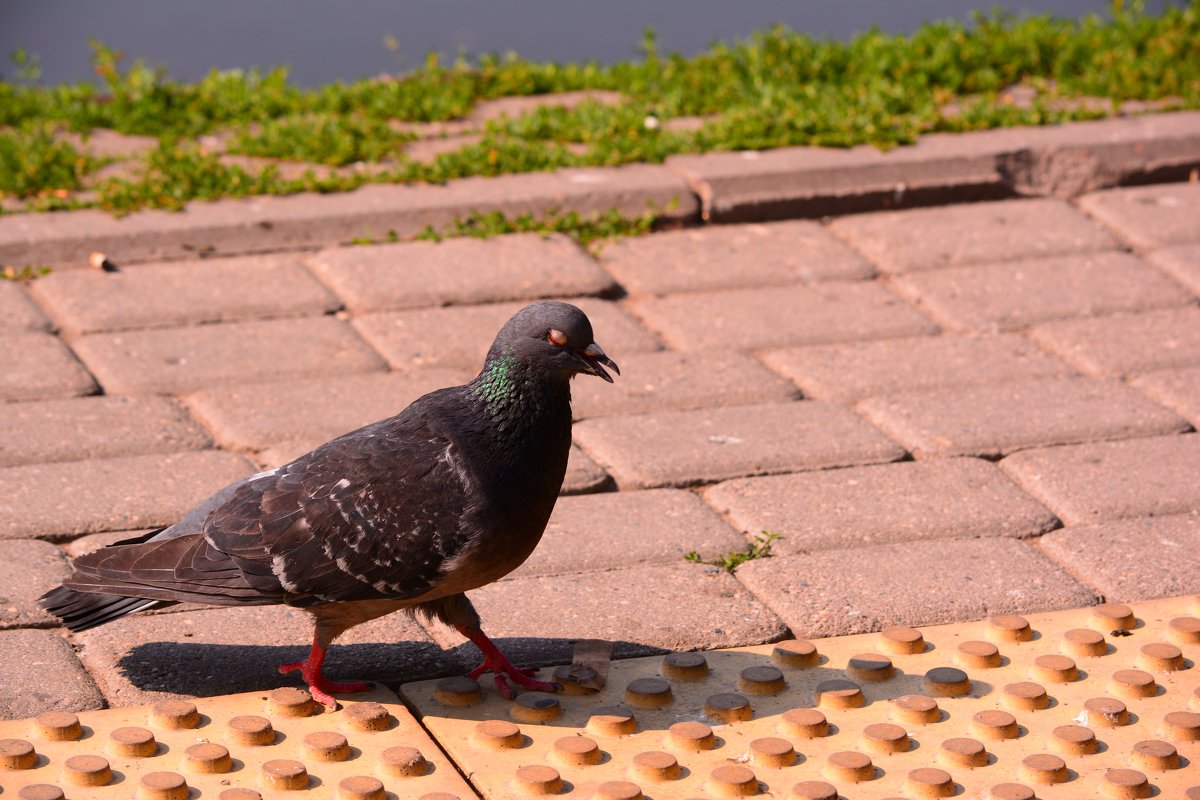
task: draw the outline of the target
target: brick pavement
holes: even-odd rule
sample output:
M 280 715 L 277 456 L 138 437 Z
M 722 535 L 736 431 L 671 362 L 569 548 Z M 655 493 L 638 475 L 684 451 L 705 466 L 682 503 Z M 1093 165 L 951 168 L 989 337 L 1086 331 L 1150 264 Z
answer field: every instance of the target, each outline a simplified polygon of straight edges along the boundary
M 300 654 L 308 632 L 296 611 L 187 609 L 125 620 L 83 635 L 66 635 L 31 602 L 63 575 L 65 556 L 175 519 L 197 499 L 264 464 L 279 464 L 339 432 L 396 411 L 422 392 L 472 375 L 497 327 L 526 300 L 549 295 L 575 298 L 591 317 L 599 340 L 624 369 L 615 387 L 581 377 L 575 389 L 578 423 L 565 490 L 540 550 L 513 576 L 474 594 L 487 626 L 524 664 L 558 663 L 581 636 L 617 640 L 617 655 L 765 642 L 787 634 L 821 635 L 1179 593 L 1200 593 L 1194 558 L 1200 502 L 1200 280 L 1200 191 L 1191 183 L 1097 190 L 1074 199 L 1046 197 L 835 215 L 900 196 L 893 180 L 947 166 L 943 187 L 1003 189 L 995 159 L 1014 151 L 1015 132 L 932 138 L 888 157 L 859 153 L 716 154 L 615 173 L 598 195 L 584 192 L 594 170 L 552 175 L 558 201 L 645 207 L 641 192 L 697 191 L 674 220 L 752 220 L 696 227 L 603 245 L 597 257 L 556 236 L 334 248 L 367 222 L 386 231 L 388 209 L 424 224 L 465 208 L 475 186 L 486 209 L 539 180 L 529 176 L 426 189 L 385 187 L 304 206 L 302 198 L 262 198 L 115 221 L 88 213 L 19 220 L 0 233 L 6 259 L 23 246 L 57 264 L 91 248 L 143 263 L 112 274 L 65 269 L 27 284 L 0 282 L 0 482 L 0 559 L 14 575 L 0 585 L 0 662 L 22 666 L 0 675 L 0 717 L 139 702 L 164 693 L 211 694 L 284 684 L 270 664 Z M 397 682 L 461 672 L 476 654 L 451 631 L 397 617 L 359 628 L 330 653 L 330 674 Z M 1149 122 L 1036 131 L 1039 141 L 1109 154 L 1117 176 L 1152 173 L 1132 162 L 1141 147 L 1179 144 Z M 772 556 L 745 563 L 734 573 L 684 559 L 690 550 L 713 562 L 767 530 L 780 534 Z M 216 260 L 179 249 L 212 241 Z M 762 222 L 786 212 L 831 219 Z M 513 203 L 549 203 L 531 187 Z

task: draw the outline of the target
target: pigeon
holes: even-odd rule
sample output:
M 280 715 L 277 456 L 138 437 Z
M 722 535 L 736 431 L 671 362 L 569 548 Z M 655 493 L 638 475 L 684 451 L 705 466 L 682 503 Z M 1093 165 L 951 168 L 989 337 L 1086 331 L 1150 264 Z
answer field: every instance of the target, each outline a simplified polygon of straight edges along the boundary
M 508 681 L 535 691 L 554 691 L 559 687 L 533 678 L 533 670 L 517 668 L 482 631 L 479 617 L 465 593 L 501 578 L 524 562 L 539 542 L 562 486 L 571 442 L 570 380 L 581 373 L 614 382 L 605 367 L 621 371 L 594 340 L 591 322 L 580 309 L 564 302 L 544 301 L 525 306 L 501 328 L 478 375 L 468 383 L 427 393 L 396 415 L 340 436 L 280 467 L 253 475 L 220 490 L 171 526 L 75 558 L 71 575 L 39 601 L 74 631 L 82 631 L 137 612 L 186 601 L 221 606 L 284 604 L 306 610 L 316 621 L 311 649 L 306 660 L 278 665 L 281 673 L 298 671 L 318 702 L 336 708 L 335 694 L 368 690 L 369 683 L 338 683 L 323 677 L 322 664 L 331 641 L 351 627 L 400 609 L 451 625 L 479 648 L 484 658 L 470 678 L 493 672 L 497 690 L 510 699 L 516 695 Z

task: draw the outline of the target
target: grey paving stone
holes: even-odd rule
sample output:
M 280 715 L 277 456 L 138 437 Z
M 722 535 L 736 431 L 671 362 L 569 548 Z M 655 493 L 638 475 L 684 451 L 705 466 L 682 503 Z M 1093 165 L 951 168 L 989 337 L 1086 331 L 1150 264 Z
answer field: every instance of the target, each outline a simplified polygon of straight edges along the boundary
M 1014 480 L 1048 507 L 1069 527 L 1125 518 L 1189 513 L 1200 508 L 1200 435 L 1159 437 L 1031 450 L 1012 455 L 1000 462 L 1002 467 Z
M 58 620 L 36 604 L 37 598 L 57 585 L 69 572 L 64 551 L 52 544 L 39 540 L 17 539 L 13 540 L 0 540 L 0 562 L 3 566 L 4 578 L 0 586 L 0 629 L 6 628 L 56 625 Z
M 774 223 L 707 227 L 668 232 L 621 240 L 605 246 L 601 254 L 601 265 L 615 276 L 628 292 L 635 295 L 804 283 L 826 280 L 849 280 L 869 278 L 874 274 L 873 266 L 816 222 L 794 220 Z
M 311 616 L 301 610 L 278 606 L 255 607 L 209 609 L 163 615 L 134 615 L 76 635 L 83 648 L 82 658 L 111 706 L 118 707 L 150 703 L 169 698 L 207 696 L 271 689 L 284 685 L 300 685 L 298 674 L 280 675 L 275 668 L 281 663 L 306 658 L 312 634 Z M 392 614 L 353 628 L 331 646 L 323 671 L 332 680 L 368 680 L 397 683 L 464 671 L 464 667 L 433 644 L 418 624 L 405 614 Z
M 1200 308 L 1192 306 L 1180 308 L 1094 318 L 1046 323 L 1032 328 L 1031 335 L 1035 341 L 1061 357 L 1085 373 L 1102 376 L 1125 376 L 1162 369 L 1200 365 Z
M 1192 423 L 1193 427 L 1200 428 L 1200 367 L 1159 371 L 1141 375 L 1131 380 L 1131 384 L 1153 399 L 1178 413 Z
M 861 251 L 884 271 L 898 273 L 1044 256 L 1054 256 L 1116 248 L 1117 242 L 1113 236 L 1064 201 L 1053 199 L 1020 199 L 995 202 L 974 203 L 842 217 L 831 222 L 831 230 Z
M 1137 247 L 1148 249 L 1171 244 L 1200 241 L 1200 227 L 1195 223 L 1200 216 L 1200 184 L 1189 182 L 1101 191 L 1079 198 L 1078 202 L 1081 208 L 1113 229 L 1121 237 Z
M 713 351 L 702 353 L 663 352 L 634 353 L 620 359 L 621 375 L 612 385 L 580 376 L 572 385 L 572 406 L 576 419 L 617 414 L 788 401 L 799 397 L 799 391 L 748 355 L 732 351 Z
M 185 393 L 213 385 L 383 370 L 384 362 L 344 322 L 328 317 L 229 323 L 196 327 L 86 335 L 73 343 L 81 358 L 93 369 L 107 393 Z
M 1178 284 L 1134 256 L 1119 252 L 1106 252 L 999 263 L 897 276 L 891 282 L 895 289 L 950 329 L 984 331 L 1017 329 L 1048 320 L 1179 306 L 1195 301 L 1193 296 Z
M 352 311 L 361 312 L 533 299 L 566 295 L 577 296 L 597 295 L 616 288 L 611 278 L 571 240 L 561 235 L 516 234 L 486 239 L 467 237 L 435 242 L 427 241 L 325 249 L 307 260 L 314 273 L 339 295 Z
M 0 348 L 0 402 L 16 400 L 20 401 L 93 394 L 97 389 L 96 382 L 71 351 L 55 335 L 39 332 L 19 332 L 4 334 L 4 347 Z
M 691 485 L 735 477 L 892 461 L 904 456 L 904 451 L 846 408 L 818 401 L 734 407 L 601 418 L 583 421 L 575 426 L 575 439 L 606 468 L 622 489 Z
M 1147 259 L 1189 289 L 1193 294 L 1200 295 L 1200 243 L 1178 245 L 1154 250 L 1146 254 Z
M 193 323 L 226 322 L 260 318 L 324 314 L 340 307 L 336 298 L 306 271 L 295 254 L 264 255 L 124 267 L 115 273 L 86 270 L 58 270 L 37 281 L 30 289 L 65 331 L 80 333 L 181 326 Z
M 1072 574 L 1094 589 L 1107 601 L 1132 601 L 1200 593 L 1200 510 L 1185 515 L 1142 518 L 1087 527 L 1066 528 L 1043 537 L 1039 542 L 1041 549 Z
M 354 328 L 383 355 L 393 368 L 401 371 L 434 366 L 468 369 L 475 373 L 481 368 L 487 351 L 502 325 L 524 305 L 519 302 L 479 306 L 416 310 L 364 315 L 353 319 Z M 659 341 L 616 303 L 589 298 L 572 298 L 567 300 L 581 308 L 589 316 L 597 342 L 619 363 L 627 353 L 653 351 L 663 348 Z
M 712 486 L 703 494 L 708 503 L 739 529 L 752 536 L 767 530 L 782 535 L 771 547 L 778 555 L 929 539 L 980 536 L 1026 537 L 1039 535 L 1059 525 L 1054 515 L 1019 489 L 995 465 L 976 459 L 948 459 L 928 462 L 912 462 L 733 480 Z
M 939 330 L 933 322 L 877 283 L 828 283 L 809 287 L 795 286 L 681 294 L 630 302 L 629 307 L 676 350 L 749 349 L 892 338 L 934 333 Z
M 0 500 L 0 539 L 22 538 L 67 539 L 79 534 L 160 526 L 172 523 L 198 502 L 233 481 L 252 473 L 254 466 L 242 457 L 214 450 L 163 455 L 148 455 L 53 464 L 40 464 L 0 469 L 0 484 L 7 488 Z
M 921 459 L 964 455 L 996 456 L 1031 447 L 1181 432 L 1190 428 L 1185 420 L 1120 382 L 1078 378 L 1066 378 L 870 398 L 859 403 L 858 410 Z
M 0 719 L 23 719 L 48 711 L 82 711 L 103 708 L 104 701 L 99 689 L 80 663 L 69 643 L 56 631 L 20 629 L 0 632 L 0 662 L 6 666 L 0 672 Z
M 775 557 L 747 562 L 739 568 L 736 577 L 783 619 L 795 636 L 812 638 L 876 631 L 890 625 L 915 626 L 976 620 L 998 614 L 1019 614 L 1091 605 L 1097 600 L 1089 590 L 1026 543 L 1007 538 L 984 538 L 924 541 Z
M 0 467 L 43 462 L 70 461 L 119 456 L 201 449 L 210 445 L 210 439 L 177 402 L 159 397 L 99 396 L 9 404 L 0 415 Z
M 223 446 L 231 449 L 259 451 L 280 443 L 298 439 L 322 442 L 367 424 L 396 414 L 421 395 L 439 388 L 463 383 L 469 376 L 468 371 L 435 368 L 406 374 L 377 373 L 213 387 L 189 396 L 187 403 Z
M 558 501 L 541 542 L 527 561 L 510 575 L 512 579 L 622 568 L 643 564 L 680 564 L 689 552 L 696 551 L 707 560 L 744 547 L 740 536 L 694 494 L 686 491 L 663 489 L 637 492 L 622 492 L 566 497 Z
M 947 335 L 772 350 L 758 354 L 766 364 L 798 385 L 808 397 L 846 402 L 877 395 L 1009 382 L 1028 379 L 1076 374 L 1070 366 L 1043 351 L 1023 337 L 1007 334 L 970 336 Z
M 20 285 L 12 281 L 0 280 L 0 331 L 7 333 L 17 331 L 45 331 L 50 329 L 50 321 L 28 297 Z
M 575 641 L 583 638 L 613 641 L 614 656 L 622 657 L 666 650 L 697 650 L 762 643 L 780 639 L 786 632 L 780 620 L 722 569 L 697 564 L 681 563 L 672 565 L 653 565 L 561 576 L 524 578 L 498 582 L 474 591 L 469 595 L 481 616 L 484 630 L 518 664 L 549 664 L 569 662 Z M 458 634 L 436 623 L 429 626 L 432 637 L 446 648 L 454 647 L 460 661 L 473 665 L 479 657 L 478 651 Z

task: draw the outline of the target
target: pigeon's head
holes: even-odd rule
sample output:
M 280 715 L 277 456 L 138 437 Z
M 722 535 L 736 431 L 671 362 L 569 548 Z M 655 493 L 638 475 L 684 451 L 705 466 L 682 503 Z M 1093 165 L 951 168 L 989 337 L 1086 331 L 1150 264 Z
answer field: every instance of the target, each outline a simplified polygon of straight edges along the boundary
M 566 380 L 580 373 L 598 376 L 611 383 L 613 379 L 603 367 L 607 366 L 620 375 L 619 368 L 593 339 L 592 325 L 586 315 L 574 305 L 555 301 L 542 301 L 528 305 L 512 317 L 501 329 L 488 355 L 488 363 L 507 357 L 515 357 L 532 369 L 545 375 Z

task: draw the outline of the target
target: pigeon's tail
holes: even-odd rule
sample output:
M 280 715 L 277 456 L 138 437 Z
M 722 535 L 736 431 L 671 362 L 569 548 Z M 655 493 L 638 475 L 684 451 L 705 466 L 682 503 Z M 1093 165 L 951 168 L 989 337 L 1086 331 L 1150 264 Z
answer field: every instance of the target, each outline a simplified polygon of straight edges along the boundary
M 172 605 L 174 602 L 100 593 L 82 592 L 60 586 L 39 598 L 39 605 L 60 618 L 69 630 L 79 632 L 110 622 L 135 612 Z

